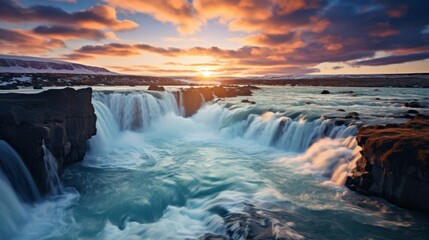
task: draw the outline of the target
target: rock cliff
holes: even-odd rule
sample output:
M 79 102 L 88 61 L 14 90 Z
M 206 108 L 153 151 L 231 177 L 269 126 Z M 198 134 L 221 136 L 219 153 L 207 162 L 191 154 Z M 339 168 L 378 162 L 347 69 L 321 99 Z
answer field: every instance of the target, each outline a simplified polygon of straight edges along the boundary
M 389 124 L 385 126 L 373 126 L 360 128 L 357 138 L 359 144 L 362 148 L 362 157 L 357 163 L 356 168 L 352 176 L 348 178 L 346 185 L 353 190 L 368 194 L 382 197 L 402 207 L 418 210 L 429 213 L 429 116 L 418 115 L 417 117 L 404 124 Z
M 0 94 L 0 138 L 9 143 L 20 155 L 26 164 L 41 192 L 45 194 L 48 190 L 45 181 L 44 152 L 42 146 L 44 142 L 46 146 L 57 160 L 59 168 L 58 171 L 62 170 L 63 166 L 82 160 L 85 154 L 86 148 L 86 141 L 96 133 L 96 116 L 91 102 L 92 94 L 92 89 L 88 88 L 79 90 L 69 88 L 57 90 L 50 90 L 37 94 Z

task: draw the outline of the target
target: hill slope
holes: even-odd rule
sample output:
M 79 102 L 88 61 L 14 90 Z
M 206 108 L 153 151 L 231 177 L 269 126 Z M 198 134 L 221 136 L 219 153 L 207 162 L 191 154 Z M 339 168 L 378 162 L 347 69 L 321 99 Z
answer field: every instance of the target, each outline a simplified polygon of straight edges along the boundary
M 63 61 L 61 61 L 45 58 L 28 57 L 20 56 L 0 55 L 0 73 L 62 73 L 85 74 L 94 74 L 111 75 L 115 75 L 116 73 L 104 68 L 91 66 Z

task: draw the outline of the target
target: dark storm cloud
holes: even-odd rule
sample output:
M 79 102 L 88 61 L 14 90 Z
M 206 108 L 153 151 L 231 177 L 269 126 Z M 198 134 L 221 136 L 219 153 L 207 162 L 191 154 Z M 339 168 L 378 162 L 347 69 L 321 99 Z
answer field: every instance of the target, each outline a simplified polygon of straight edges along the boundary
M 388 57 L 377 58 L 368 60 L 359 61 L 354 64 L 356 66 L 379 66 L 383 65 L 396 64 L 414 61 L 429 59 L 429 52 L 423 52 L 421 53 L 417 53 L 405 55 L 388 56 Z
M 31 30 L 35 33 L 40 35 L 47 36 L 55 38 L 70 39 L 80 39 L 78 38 L 87 39 L 101 39 L 106 37 L 106 34 L 104 32 L 94 29 L 81 28 L 77 28 L 66 26 L 39 26 Z

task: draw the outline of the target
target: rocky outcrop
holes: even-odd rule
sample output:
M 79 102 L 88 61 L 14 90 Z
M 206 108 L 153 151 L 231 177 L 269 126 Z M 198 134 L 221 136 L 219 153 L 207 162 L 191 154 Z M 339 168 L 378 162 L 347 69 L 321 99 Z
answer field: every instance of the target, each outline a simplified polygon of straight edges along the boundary
M 67 88 L 59 90 L 50 90 L 37 94 L 0 94 L 0 138 L 9 143 L 20 155 L 26 164 L 41 192 L 46 192 L 45 177 L 43 142 L 57 160 L 60 172 L 63 166 L 77 162 L 83 159 L 86 149 L 86 140 L 96 134 L 96 118 L 93 107 L 91 103 L 92 91 L 90 88 L 78 90 Z
M 165 88 L 164 87 L 152 84 L 148 87 L 149 92 L 150 91 L 165 91 Z
M 192 88 L 184 89 L 177 93 L 179 95 L 175 98 L 178 100 L 178 105 L 183 104 L 186 118 L 187 117 L 191 116 L 197 112 L 198 110 L 205 102 L 210 101 L 217 97 L 218 98 L 222 98 L 242 96 L 251 96 L 252 92 L 251 90 L 252 86 L 242 86 L 244 87 L 236 86 L 215 86 L 217 87 L 212 87 Z
M 373 126 L 361 128 L 358 133 L 357 140 L 362 149 L 362 156 L 356 165 L 356 169 L 348 179 L 346 185 L 353 190 L 366 194 L 374 195 L 382 197 L 402 207 L 419 210 L 429 214 L 429 118 L 426 116 L 419 115 L 405 124 L 389 124 L 385 126 Z

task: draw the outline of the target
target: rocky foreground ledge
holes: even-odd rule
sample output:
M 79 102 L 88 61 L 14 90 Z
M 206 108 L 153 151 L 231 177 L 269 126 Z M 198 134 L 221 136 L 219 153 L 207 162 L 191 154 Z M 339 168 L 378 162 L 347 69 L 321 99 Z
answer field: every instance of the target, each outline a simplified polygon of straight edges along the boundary
M 50 90 L 37 94 L 0 94 L 0 138 L 9 143 L 20 155 L 26 164 L 41 192 L 45 194 L 48 190 L 45 183 L 47 174 L 44 165 L 44 152 L 42 146 L 44 141 L 46 146 L 57 160 L 59 171 L 66 165 L 77 162 L 83 159 L 86 149 L 86 141 L 96 133 L 96 116 L 91 102 L 92 94 L 92 88 L 77 90 L 69 88 L 57 90 Z
M 351 189 L 365 194 L 378 196 L 402 207 L 418 210 L 429 214 L 429 116 L 418 115 L 417 117 L 404 124 L 389 124 L 385 126 L 373 126 L 361 128 L 358 133 L 357 140 L 362 149 L 362 158 L 356 163 L 357 167 L 352 176 L 348 178 L 346 185 Z

